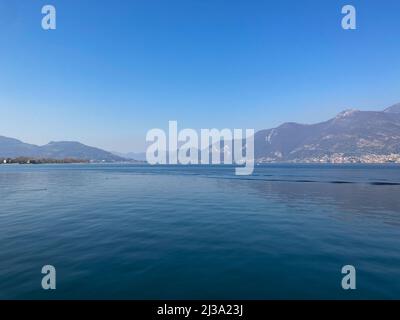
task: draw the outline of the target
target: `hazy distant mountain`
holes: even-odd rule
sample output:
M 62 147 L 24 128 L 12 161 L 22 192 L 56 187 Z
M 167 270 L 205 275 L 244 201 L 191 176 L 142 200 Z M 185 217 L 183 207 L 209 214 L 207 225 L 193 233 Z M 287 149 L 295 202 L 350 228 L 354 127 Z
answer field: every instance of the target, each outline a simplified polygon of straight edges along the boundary
M 400 103 L 399 103 L 397 104 L 396 104 L 384 110 L 384 112 L 389 113 L 400 113 Z
M 334 118 L 324 122 L 309 125 L 291 122 L 283 124 L 276 128 L 258 131 L 255 135 L 255 159 L 259 162 L 349 162 L 357 161 L 368 162 L 400 162 L 400 103 L 381 111 L 369 111 L 347 110 L 340 113 Z M 114 153 L 125 158 L 140 160 L 145 160 L 145 154 L 132 153 L 128 154 Z M 223 146 L 221 142 L 220 146 L 221 150 Z
M 126 159 L 133 160 L 142 161 L 146 161 L 146 154 L 145 152 L 141 153 L 130 152 L 126 153 L 116 152 L 113 151 L 112 153 L 118 156 L 122 157 Z
M 350 110 L 339 113 L 336 117 L 325 122 L 309 125 L 294 123 L 285 123 L 277 128 L 259 131 L 255 136 L 255 158 L 270 161 L 301 161 L 307 159 L 329 157 L 335 154 L 358 157 L 368 155 L 381 155 L 400 154 L 400 103 L 381 112 Z
M 24 143 L 16 139 L 0 136 L 0 157 L 6 157 L 29 156 L 36 157 L 39 153 L 39 147 L 35 145 Z
M 48 144 L 43 146 L 39 146 L 25 143 L 16 139 L 0 136 L 0 157 L 9 158 L 23 157 L 60 159 L 71 158 L 83 160 L 104 161 L 110 162 L 115 161 L 123 161 L 125 159 L 103 150 L 85 145 L 78 142 L 60 141 L 62 142 L 51 142 Z

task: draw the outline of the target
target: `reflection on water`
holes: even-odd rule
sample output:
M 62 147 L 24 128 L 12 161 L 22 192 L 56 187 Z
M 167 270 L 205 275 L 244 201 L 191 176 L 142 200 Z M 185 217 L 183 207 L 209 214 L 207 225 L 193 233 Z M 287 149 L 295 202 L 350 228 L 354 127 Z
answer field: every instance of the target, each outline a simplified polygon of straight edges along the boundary
M 399 166 L 327 165 L 273 165 L 257 166 L 254 176 L 236 177 L 232 166 L 143 166 L 121 165 L 39 165 L 35 166 L 0 166 L 0 298 L 121 298 L 144 299 L 166 298 L 173 299 L 219 298 L 224 299 L 335 298 L 400 298 L 400 199 L 400 181 Z M 51 293 L 40 290 L 41 267 L 46 264 L 56 265 L 58 277 L 58 289 Z M 341 290 L 341 266 L 352 263 L 357 269 L 357 291 L 350 292 Z

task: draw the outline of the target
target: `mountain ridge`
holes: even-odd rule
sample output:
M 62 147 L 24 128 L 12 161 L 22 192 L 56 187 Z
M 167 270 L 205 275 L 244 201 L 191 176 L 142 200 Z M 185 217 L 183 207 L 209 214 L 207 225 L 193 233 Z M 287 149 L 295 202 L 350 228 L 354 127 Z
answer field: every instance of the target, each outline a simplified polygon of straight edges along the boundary
M 343 111 L 327 121 L 306 125 L 293 122 L 287 122 L 275 128 L 258 131 L 255 135 L 255 159 L 261 162 L 310 162 L 323 162 L 340 161 L 340 157 L 344 158 L 374 156 L 388 156 L 394 154 L 400 154 L 400 103 L 380 111 L 363 111 L 351 109 Z
M 385 109 L 384 112 L 389 113 L 400 113 L 400 103 L 398 103 L 396 104 L 391 106 Z
M 322 122 L 311 124 L 305 124 L 293 122 L 286 122 L 275 128 L 261 130 L 256 132 L 254 137 L 255 149 L 255 161 L 260 162 L 392 162 L 400 162 L 400 102 L 381 111 L 364 111 L 353 109 L 344 110 L 332 118 Z M 0 158 L 26 157 L 59 159 L 72 158 L 91 161 L 104 161 L 108 162 L 123 161 L 128 161 L 136 157 L 145 157 L 145 153 L 130 153 L 124 154 L 116 152 L 110 152 L 97 148 L 85 145 L 77 141 L 50 141 L 47 145 L 40 146 L 26 143 L 14 138 L 0 136 Z
M 108 162 L 125 161 L 126 159 L 99 148 L 92 147 L 76 141 L 52 141 L 45 145 L 41 146 L 26 143 L 14 138 L 10 138 L 5 136 L 0 136 L 0 157 L 5 158 L 27 157 L 38 158 L 64 159 L 68 158 L 72 158 L 89 161 L 103 161 Z

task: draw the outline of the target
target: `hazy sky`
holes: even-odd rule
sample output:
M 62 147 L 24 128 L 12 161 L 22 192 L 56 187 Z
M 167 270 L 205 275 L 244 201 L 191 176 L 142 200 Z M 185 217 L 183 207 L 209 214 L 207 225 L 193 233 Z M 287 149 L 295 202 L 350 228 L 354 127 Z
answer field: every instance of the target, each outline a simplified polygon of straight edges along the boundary
M 77 140 L 87 144 L 115 151 L 143 151 L 146 132 L 151 128 L 167 126 L 169 120 L 177 120 L 180 128 L 270 128 L 286 121 L 310 123 L 328 119 L 344 109 L 355 108 L 366 110 L 380 109 L 400 101 L 400 0 L 380 0 L 345 1 L 329 0 L 303 1 L 209 0 L 18 0 L 0 0 L 0 135 L 14 137 L 31 143 L 44 144 L 51 140 Z M 41 7 L 46 4 L 54 4 L 57 10 L 57 31 L 44 31 L 41 27 Z M 357 31 L 346 31 L 341 28 L 341 7 L 352 3 L 357 9 Z

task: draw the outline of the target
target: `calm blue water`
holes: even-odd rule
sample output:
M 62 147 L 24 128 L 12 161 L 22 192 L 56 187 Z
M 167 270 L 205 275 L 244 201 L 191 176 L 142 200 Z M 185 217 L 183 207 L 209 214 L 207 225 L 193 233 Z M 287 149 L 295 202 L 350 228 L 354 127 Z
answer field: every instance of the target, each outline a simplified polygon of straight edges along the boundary
M 346 165 L 267 165 L 258 167 L 252 177 L 234 177 L 234 169 L 228 166 L 216 167 L 156 167 L 132 165 L 48 165 L 26 166 L 0 165 L 0 299 L 118 298 L 129 299 L 250 299 L 313 298 L 321 299 L 400 298 L 400 167 L 395 165 L 386 166 Z M 49 292 L 41 289 L 41 267 L 48 263 L 57 267 L 57 290 Z M 344 291 L 341 287 L 341 267 L 349 263 L 357 268 L 357 291 Z

